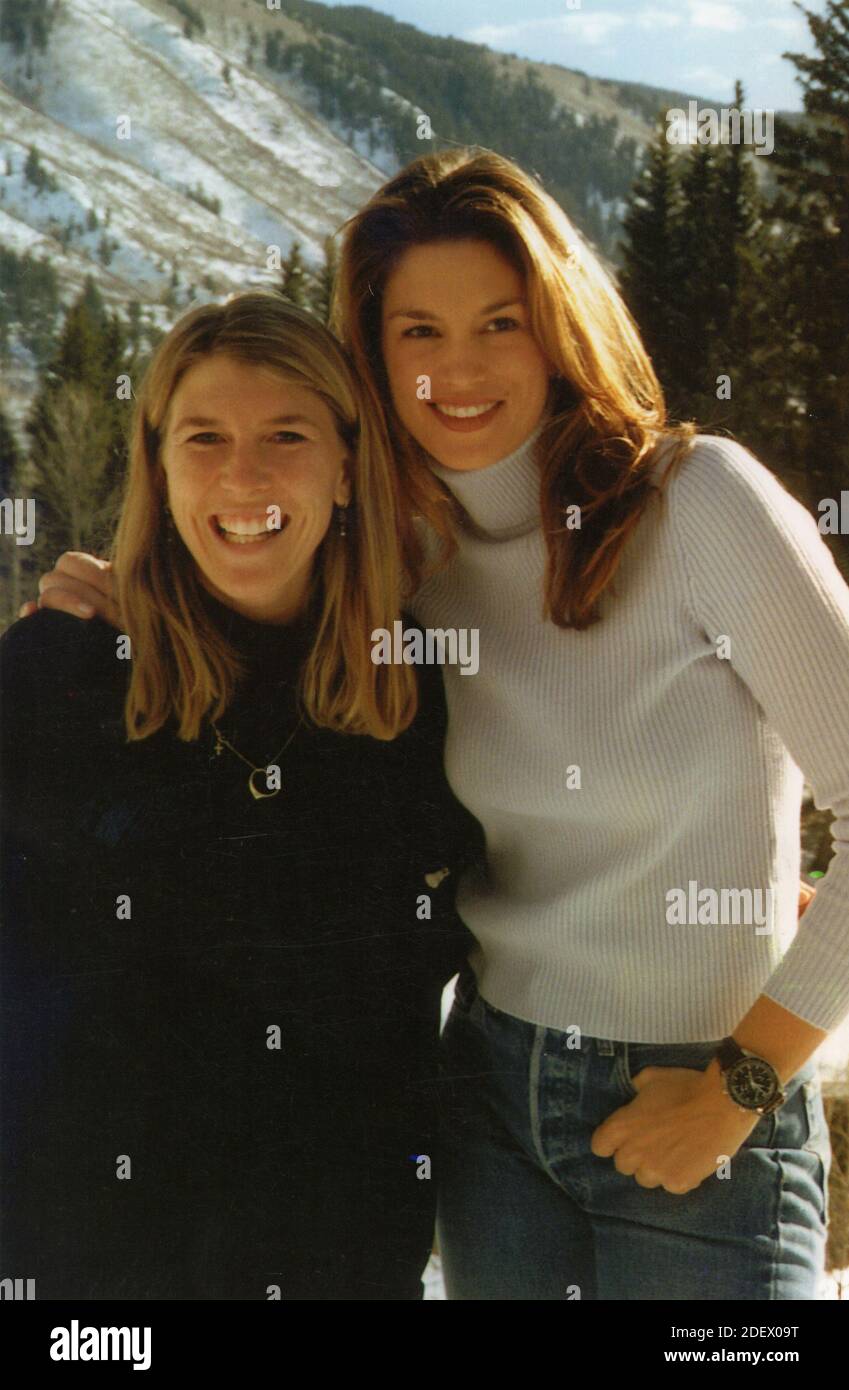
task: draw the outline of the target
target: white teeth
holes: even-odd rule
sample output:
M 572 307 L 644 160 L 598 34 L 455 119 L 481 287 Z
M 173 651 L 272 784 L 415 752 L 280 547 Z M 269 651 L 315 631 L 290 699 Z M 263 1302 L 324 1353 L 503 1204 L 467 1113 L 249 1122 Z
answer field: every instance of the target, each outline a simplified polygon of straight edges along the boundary
M 242 536 L 255 536 L 265 533 L 268 529 L 267 518 L 247 519 L 238 516 L 220 515 L 216 518 L 219 528 L 231 534 Z
M 458 418 L 471 418 L 487 412 L 492 409 L 496 402 L 490 402 L 485 404 L 463 407 L 434 403 L 437 410 L 450 416 Z
M 243 545 L 248 545 L 261 543 L 276 532 L 266 532 L 255 534 L 236 534 L 225 531 L 221 531 L 222 538 L 231 543 Z
M 281 517 L 280 525 L 269 526 L 269 517 L 249 518 L 236 515 L 222 514 L 214 518 L 216 528 L 222 539 L 234 544 L 253 544 L 260 543 L 280 533 L 288 521 L 288 517 Z

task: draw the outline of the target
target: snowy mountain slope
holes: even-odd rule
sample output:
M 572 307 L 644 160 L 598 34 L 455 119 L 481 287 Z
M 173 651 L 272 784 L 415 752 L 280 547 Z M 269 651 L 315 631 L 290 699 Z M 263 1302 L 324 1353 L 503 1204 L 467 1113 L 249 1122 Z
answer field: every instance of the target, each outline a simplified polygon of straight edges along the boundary
M 219 22 L 191 40 L 183 36 L 181 15 L 160 0 L 64 0 L 45 51 L 27 59 L 0 43 L 0 247 L 48 260 L 58 274 L 62 303 L 71 302 L 89 274 L 112 306 L 139 301 L 144 318 L 164 327 L 185 306 L 254 285 L 276 283 L 280 273 L 267 248 L 278 246 L 283 257 L 298 238 L 307 261 L 320 264 L 323 242 L 383 181 L 386 174 L 350 148 L 288 90 L 284 90 L 246 62 L 245 23 L 233 19 L 239 2 L 220 7 Z M 12 359 L 3 372 L 5 401 L 15 422 L 22 420 L 37 370 L 27 350 L 14 344 Z M 36 147 L 43 176 L 40 185 L 26 174 L 31 147 Z M 302 39 L 299 28 L 278 14 L 293 38 Z
M 28 84 L 13 67 L 15 94 L 120 164 L 142 168 L 173 193 L 198 187 L 207 198 L 220 200 L 222 220 L 231 224 L 238 243 L 248 234 L 263 245 L 277 244 L 285 251 L 296 236 L 304 242 L 307 255 L 318 257 L 323 237 L 357 207 L 380 182 L 380 173 L 282 92 L 208 41 L 184 39 L 178 21 L 163 18 L 138 0 L 65 0 L 46 54 L 38 59 L 34 79 Z M 118 117 L 129 118 L 129 139 L 117 138 Z
M 224 288 L 233 288 L 265 263 L 265 245 L 233 222 L 222 237 L 222 219 L 127 160 L 76 135 L 66 127 L 38 113 L 0 88 L 0 158 L 7 172 L 0 182 L 0 210 L 31 230 L 34 240 L 40 243 L 60 275 L 75 290 L 80 273 L 92 272 L 100 288 L 111 297 L 158 299 L 176 264 L 189 284 L 209 275 Z M 38 148 L 44 170 L 58 183 L 58 191 L 38 190 L 24 175 L 29 146 Z M 58 234 L 73 220 L 76 228 L 64 253 Z M 105 235 L 111 244 L 109 265 L 102 264 L 97 249 Z M 97 217 L 98 226 L 90 230 L 85 226 L 90 211 Z M 3 226 L 3 243 L 15 249 L 20 235 L 7 242 Z

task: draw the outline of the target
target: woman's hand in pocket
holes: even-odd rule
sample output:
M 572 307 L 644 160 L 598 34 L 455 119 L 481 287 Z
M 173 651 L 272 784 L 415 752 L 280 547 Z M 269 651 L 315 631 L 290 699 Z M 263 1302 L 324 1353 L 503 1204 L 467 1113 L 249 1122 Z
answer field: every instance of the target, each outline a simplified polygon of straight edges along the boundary
M 645 1067 L 631 1081 L 638 1093 L 635 1099 L 614 1112 L 594 1131 L 591 1141 L 592 1153 L 601 1158 L 613 1157 L 616 1169 L 624 1175 L 631 1176 L 643 1187 L 661 1187 L 670 1193 L 683 1194 L 693 1190 L 736 1153 L 761 1118 L 758 1113 L 739 1109 L 721 1089 L 718 1062 L 712 1061 L 705 1072 L 687 1068 Z

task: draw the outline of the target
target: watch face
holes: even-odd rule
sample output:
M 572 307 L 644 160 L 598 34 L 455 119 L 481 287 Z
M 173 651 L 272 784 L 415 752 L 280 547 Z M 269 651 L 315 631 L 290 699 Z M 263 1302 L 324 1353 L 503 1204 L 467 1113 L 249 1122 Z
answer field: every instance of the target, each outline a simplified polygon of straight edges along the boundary
M 770 1102 L 778 1092 L 778 1078 L 770 1064 L 759 1058 L 744 1058 L 733 1066 L 727 1076 L 727 1088 L 730 1096 L 738 1104 L 749 1109 L 757 1109 Z

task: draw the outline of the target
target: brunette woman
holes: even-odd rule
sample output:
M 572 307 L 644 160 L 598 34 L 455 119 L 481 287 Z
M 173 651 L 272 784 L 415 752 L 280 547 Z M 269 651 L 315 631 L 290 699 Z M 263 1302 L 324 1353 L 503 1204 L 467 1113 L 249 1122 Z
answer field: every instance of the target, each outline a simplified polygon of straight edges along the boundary
M 417 160 L 379 191 L 346 229 L 336 322 L 374 396 L 389 402 L 390 431 L 401 480 L 429 530 L 408 542 L 420 621 L 480 628 L 480 674 L 469 681 L 447 667 L 449 782 L 486 829 L 488 871 L 463 882 L 459 909 L 477 940 L 443 1038 L 455 1104 L 450 1156 L 440 1192 L 440 1231 L 450 1297 L 485 1299 L 813 1299 L 825 1240 L 828 1141 L 812 1053 L 849 1011 L 849 592 L 808 514 L 743 446 L 668 423 L 661 390 L 634 324 L 611 281 L 554 201 L 514 164 L 493 154 L 456 151 Z M 801 773 L 835 815 L 833 862 L 796 933 Z M 429 578 L 420 562 L 437 551 L 437 537 L 448 557 Z

